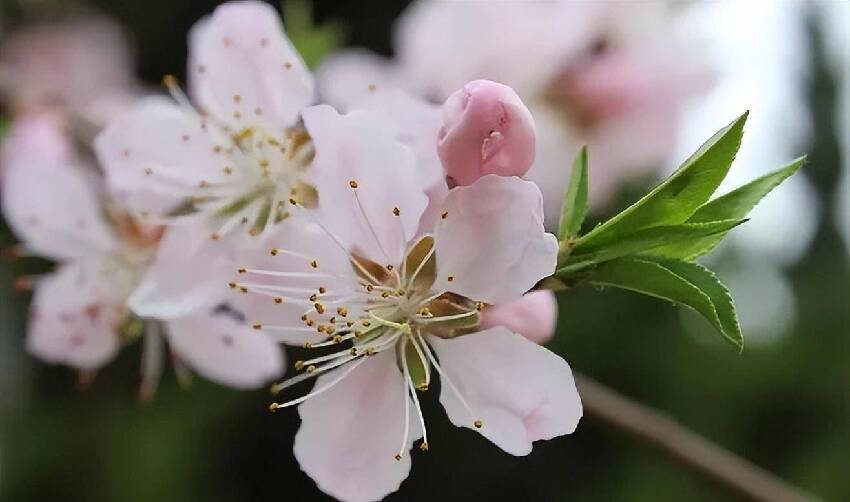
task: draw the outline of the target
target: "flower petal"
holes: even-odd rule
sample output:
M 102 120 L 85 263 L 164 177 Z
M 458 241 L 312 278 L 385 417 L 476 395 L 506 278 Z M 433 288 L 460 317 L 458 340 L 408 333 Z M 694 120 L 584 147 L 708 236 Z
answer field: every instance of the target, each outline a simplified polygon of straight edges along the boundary
M 28 352 L 49 363 L 64 364 L 82 369 L 94 369 L 108 362 L 117 352 L 120 346 L 116 330 L 125 313 L 123 304 L 114 301 L 99 282 L 99 277 L 81 263 L 73 263 L 59 267 L 58 271 L 40 280 L 35 291 L 27 340 Z
M 410 399 L 395 361 L 395 351 L 389 350 L 368 359 L 337 384 L 326 391 L 307 400 L 298 407 L 302 423 L 295 438 L 294 453 L 302 468 L 317 484 L 322 491 L 347 502 L 362 502 L 378 500 L 397 490 L 409 473 L 411 462 L 409 451 L 413 442 L 423 436 L 412 403 L 410 411 L 410 434 L 402 452 L 398 450 L 404 433 L 405 399 Z M 320 389 L 351 368 L 345 366 L 318 378 L 314 389 Z M 398 462 L 393 457 L 400 452 L 402 456 Z
M 223 314 L 211 314 L 186 317 L 167 322 L 168 337 L 172 350 L 184 361 L 204 377 L 222 384 L 238 388 L 254 388 L 262 386 L 272 379 L 280 375 L 283 369 L 283 358 L 279 346 L 266 335 Z
M 538 290 L 526 294 L 520 299 L 507 303 L 486 308 L 482 314 L 480 328 L 484 330 L 495 326 L 504 326 L 513 332 L 517 333 L 538 344 L 543 344 L 550 340 L 554 334 L 557 320 L 557 302 L 553 292 L 546 290 Z
M 126 198 L 139 213 L 161 214 L 168 212 L 191 195 L 202 181 L 211 182 L 222 180 L 227 161 L 220 151 L 227 140 L 215 127 L 205 127 L 199 117 L 163 97 L 151 97 L 139 101 L 131 110 L 115 119 L 96 139 L 95 148 L 99 159 L 105 170 L 110 188 L 121 195 L 130 194 L 136 197 Z
M 306 109 L 303 114 L 305 124 L 315 144 L 316 154 L 313 166 L 324 224 L 344 242 L 378 263 L 398 265 L 407 242 L 416 234 L 420 218 L 428 203 L 425 187 L 418 181 L 417 166 L 414 152 L 396 139 L 396 133 L 390 121 L 384 115 L 359 109 L 342 116 L 329 106 L 321 105 Z
M 139 316 L 169 319 L 208 310 L 224 302 L 228 292 L 226 285 L 233 273 L 234 267 L 227 257 L 228 250 L 225 243 L 211 240 L 208 236 L 213 232 L 205 222 L 198 222 L 194 224 L 168 228 L 159 244 L 156 256 L 141 282 L 128 300 L 128 306 Z
M 442 385 L 440 400 L 454 425 L 476 430 L 507 452 L 514 455 L 526 455 L 531 452 L 534 441 L 548 439 L 573 433 L 582 415 L 582 405 L 568 364 L 554 353 L 503 327 L 496 327 L 484 331 L 446 340 L 432 337 L 429 341 L 437 353 L 442 370 L 453 382 L 476 416 L 472 418 L 449 386 Z M 481 419 L 484 427 L 475 429 L 473 424 L 475 419 Z
M 70 141 L 50 117 L 43 115 L 23 118 L 16 121 L 3 144 L 1 162 L 3 166 L 2 207 L 6 220 L 28 249 L 39 255 L 58 260 L 83 257 L 112 249 L 116 244 L 115 238 L 103 218 L 93 177 L 74 155 Z
M 225 123 L 240 126 L 262 124 L 269 124 L 281 132 L 283 128 L 294 124 L 301 109 L 310 104 L 314 98 L 313 80 L 302 59 L 285 35 L 277 12 L 268 4 L 257 1 L 228 2 L 216 9 L 212 15 L 196 24 L 190 33 L 190 81 L 193 98 L 206 110 Z
M 538 281 L 554 272 L 557 258 L 557 239 L 543 230 L 542 195 L 536 185 L 518 178 L 486 175 L 471 185 L 452 189 L 444 201 L 442 218 L 438 220 L 435 235 L 438 275 L 434 288 L 439 291 L 451 291 L 474 300 L 497 304 L 518 298 Z

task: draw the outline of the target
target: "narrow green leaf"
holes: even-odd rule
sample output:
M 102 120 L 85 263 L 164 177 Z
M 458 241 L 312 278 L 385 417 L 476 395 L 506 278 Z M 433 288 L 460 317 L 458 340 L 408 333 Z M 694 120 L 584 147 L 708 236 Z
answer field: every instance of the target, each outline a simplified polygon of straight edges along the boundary
M 588 209 L 588 168 L 587 147 L 583 146 L 573 162 L 571 179 L 563 201 L 559 226 L 558 237 L 559 241 L 578 235 Z
M 714 273 L 701 265 L 696 263 L 677 260 L 664 259 L 655 261 L 669 270 L 696 286 L 711 299 L 722 327 L 721 333 L 730 341 L 741 349 L 743 348 L 743 337 L 732 298 L 728 290 L 720 281 Z
M 725 339 L 742 349 L 743 341 L 732 304 L 727 291 L 713 274 L 697 264 L 687 262 L 668 260 L 661 261 L 641 258 L 624 258 L 603 264 L 596 269 L 591 277 L 590 282 L 599 286 L 608 286 L 621 288 L 687 306 L 700 314 L 718 330 Z
M 805 164 L 806 159 L 804 155 L 784 167 L 755 180 L 707 203 L 700 207 L 689 219 L 688 223 L 702 223 L 721 220 L 745 218 L 750 211 L 768 194 L 777 186 L 795 173 Z M 659 256 L 692 260 L 709 252 L 725 237 L 725 232 L 689 242 L 683 242 L 657 249 L 650 253 Z
M 744 222 L 746 220 L 726 220 L 706 223 L 688 223 L 677 225 L 650 227 L 625 236 L 620 239 L 610 243 L 602 245 L 582 243 L 574 249 L 566 264 L 577 262 L 590 261 L 597 263 L 640 253 L 650 252 L 654 249 L 664 246 L 684 245 L 689 242 L 709 236 L 725 233 Z
M 708 200 L 726 176 L 739 148 L 748 112 L 744 114 L 719 131 L 696 151 L 674 174 L 633 205 L 585 235 L 579 242 L 592 243 L 601 243 L 614 241 L 622 236 L 647 227 L 684 223 Z

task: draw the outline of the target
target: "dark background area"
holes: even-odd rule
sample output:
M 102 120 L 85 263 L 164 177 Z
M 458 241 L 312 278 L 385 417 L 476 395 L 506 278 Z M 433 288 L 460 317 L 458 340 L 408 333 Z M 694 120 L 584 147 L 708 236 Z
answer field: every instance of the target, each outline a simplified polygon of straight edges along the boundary
M 818 26 L 810 22 L 809 39 L 814 69 L 807 82 L 816 142 L 802 149 L 811 155 L 805 170 L 817 189 L 823 208 L 816 239 L 802 260 L 785 271 L 800 301 L 797 322 L 791 334 L 772 344 L 749 348 L 741 355 L 724 344 L 688 333 L 682 324 L 694 321 L 668 304 L 623 292 L 580 288 L 561 295 L 559 331 L 550 347 L 582 372 L 639 401 L 667 413 L 685 425 L 784 478 L 829 500 L 850 500 L 850 264 L 834 218 L 841 163 L 835 123 L 837 84 L 825 65 Z M 39 265 L 7 261 L 0 264 L 0 365 L 0 500 L 7 501 L 187 501 L 325 500 L 310 479 L 301 472 L 290 450 L 299 422 L 296 411 L 268 413 L 269 396 L 264 391 L 236 392 L 196 378 L 190 391 L 181 390 L 167 371 L 153 405 L 143 406 L 135 399 L 140 346 L 128 347 L 84 392 L 76 390 L 73 371 L 44 365 L 24 353 L 27 296 L 12 291 L 12 278 Z M 577 501 L 736 500 L 726 491 L 647 445 L 586 416 L 574 435 L 536 444 L 528 458 L 511 457 L 473 432 L 452 427 L 435 399 L 439 392 L 429 392 L 424 400 L 432 451 L 414 454 L 413 474 L 389 500 L 573 500 Z M 212 0 L 123 2 L 99 0 L 89 4 L 117 18 L 127 29 L 137 50 L 139 76 L 154 86 L 165 73 L 181 74 L 186 60 L 186 34 L 192 23 L 220 3 Z M 315 21 L 343 23 L 347 43 L 389 54 L 392 22 L 404 8 L 404 2 L 386 0 L 366 2 L 315 2 Z M 13 2 L 3 2 L 6 22 L 13 22 L 21 12 Z M 15 242 L 5 226 L 0 233 L 0 249 Z

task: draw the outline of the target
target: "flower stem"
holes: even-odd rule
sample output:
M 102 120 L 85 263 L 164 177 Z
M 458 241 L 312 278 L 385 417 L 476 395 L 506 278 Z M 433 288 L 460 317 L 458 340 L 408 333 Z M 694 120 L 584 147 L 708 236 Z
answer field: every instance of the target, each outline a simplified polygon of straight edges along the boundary
M 576 382 L 586 414 L 644 440 L 688 466 L 749 500 L 768 502 L 795 502 L 820 500 L 813 495 L 804 492 L 757 466 L 688 429 L 656 411 L 627 398 L 586 376 L 575 374 Z

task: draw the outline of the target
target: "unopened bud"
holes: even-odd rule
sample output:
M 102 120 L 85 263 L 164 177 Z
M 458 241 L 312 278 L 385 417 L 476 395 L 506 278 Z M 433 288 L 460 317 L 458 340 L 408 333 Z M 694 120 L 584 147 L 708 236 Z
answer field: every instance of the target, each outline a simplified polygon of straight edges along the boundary
M 447 175 L 458 185 L 469 185 L 484 175 L 493 174 L 504 176 L 523 176 L 532 165 L 535 155 L 535 128 L 532 116 L 517 94 L 509 86 L 486 80 L 476 80 L 469 83 L 449 97 L 442 107 L 443 124 L 438 136 L 438 153 Z

